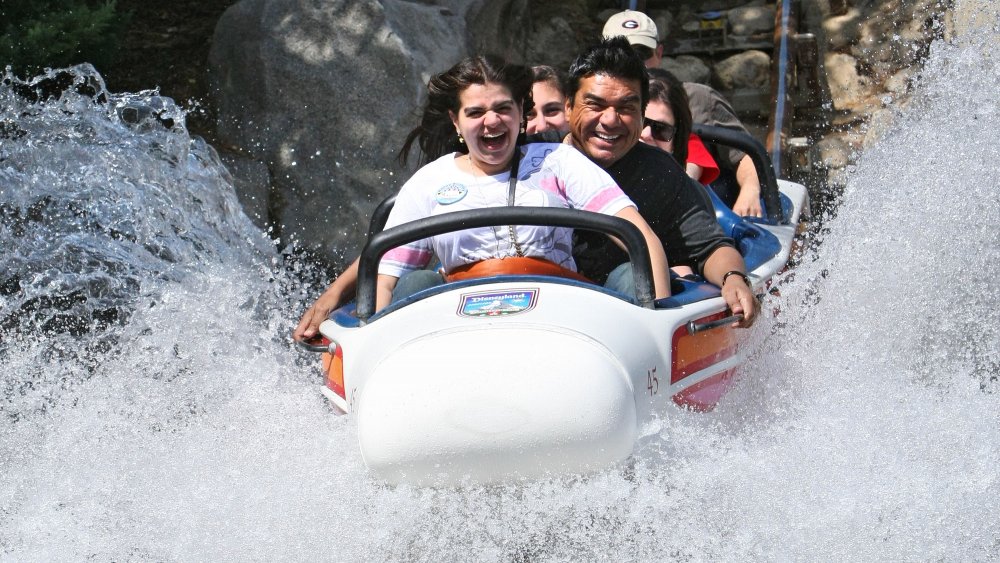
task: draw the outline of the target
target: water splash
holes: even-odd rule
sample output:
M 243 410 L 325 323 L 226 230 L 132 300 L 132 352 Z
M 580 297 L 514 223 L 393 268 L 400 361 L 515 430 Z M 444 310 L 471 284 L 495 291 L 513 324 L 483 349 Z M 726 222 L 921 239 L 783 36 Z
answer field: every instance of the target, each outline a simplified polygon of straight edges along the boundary
M 0 84 L 0 245 L 5 251 L 0 271 L 0 331 L 4 332 L 0 352 L 5 358 L 13 346 L 37 351 L 31 364 L 77 358 L 72 370 L 92 371 L 115 346 L 116 334 L 142 297 L 153 302 L 161 284 L 178 282 L 211 264 L 236 263 L 269 270 L 272 247 L 243 214 L 230 186 L 231 180 L 211 146 L 186 134 L 183 112 L 170 100 L 149 92 L 111 96 L 93 67 L 85 65 L 22 81 L 8 74 Z M 59 369 L 51 371 L 23 366 L 25 370 L 3 374 L 6 402 L 0 409 L 7 416 L 22 416 L 24 409 L 44 408 L 45 401 L 14 407 L 12 396 L 45 398 L 44 389 L 52 385 L 66 386 L 86 376 Z
M 9 389 L 28 374 L 54 373 L 43 412 L 20 391 L 4 396 L 3 411 L 23 414 L 0 423 L 0 553 L 9 560 L 348 560 L 522 561 L 635 560 L 985 560 L 999 557 L 1000 418 L 994 386 L 998 357 L 993 284 L 1000 267 L 993 171 L 999 155 L 991 134 L 1000 126 L 993 78 L 999 70 L 985 39 L 964 44 L 935 43 L 909 109 L 900 112 L 886 137 L 861 158 L 815 256 L 803 262 L 770 303 L 781 316 L 762 320 L 756 334 L 762 337 L 740 388 L 715 412 L 703 416 L 679 411 L 649 427 L 633 466 L 591 476 L 456 490 L 381 487 L 366 476 L 351 418 L 334 416 L 318 396 L 313 361 L 287 346 L 290 323 L 318 288 L 297 284 L 301 271 L 287 271 L 235 206 L 229 179 L 205 147 L 159 122 L 138 128 L 122 120 L 118 109 L 134 100 L 114 97 L 62 116 L 62 101 L 44 101 L 0 119 L 16 132 L 0 141 L 0 179 L 4 205 L 22 213 L 46 194 L 64 209 L 17 232 L 4 220 L 5 262 L 14 259 L 8 240 L 36 258 L 19 262 L 19 288 L 38 297 L 47 286 L 80 290 L 87 299 L 73 314 L 115 306 L 126 311 L 102 329 L 90 325 L 72 341 L 79 347 L 110 333 L 114 338 L 67 388 L 53 383 L 80 366 L 75 359 L 36 353 L 48 341 L 44 312 L 15 325 L 16 343 L 4 341 L 3 380 Z M 82 239 L 93 254 L 123 273 L 102 278 L 88 260 L 63 269 L 56 250 Z M 3 308 L 23 306 L 30 297 L 7 292 Z M 30 150 L 20 145 L 34 139 L 53 139 Z M 84 202 L 87 222 L 69 211 Z M 83 127 L 71 115 L 91 117 Z

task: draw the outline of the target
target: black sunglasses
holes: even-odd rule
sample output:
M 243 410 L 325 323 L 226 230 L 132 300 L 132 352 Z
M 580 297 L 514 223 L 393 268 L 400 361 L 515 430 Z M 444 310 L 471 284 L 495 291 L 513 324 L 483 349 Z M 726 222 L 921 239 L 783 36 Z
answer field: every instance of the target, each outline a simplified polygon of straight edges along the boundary
M 674 137 L 676 130 L 676 126 L 648 118 L 644 118 L 644 127 L 647 126 L 651 128 L 651 133 L 653 138 L 662 142 L 670 142 Z

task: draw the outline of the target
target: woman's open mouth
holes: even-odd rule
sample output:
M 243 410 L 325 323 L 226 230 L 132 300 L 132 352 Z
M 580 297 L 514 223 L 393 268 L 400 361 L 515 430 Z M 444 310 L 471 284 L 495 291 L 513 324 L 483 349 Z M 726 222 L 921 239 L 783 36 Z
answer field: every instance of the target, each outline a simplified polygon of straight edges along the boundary
M 504 147 L 506 143 L 508 134 L 505 132 L 499 132 L 495 133 L 485 133 L 479 137 L 483 146 L 488 150 L 493 151 L 498 150 Z

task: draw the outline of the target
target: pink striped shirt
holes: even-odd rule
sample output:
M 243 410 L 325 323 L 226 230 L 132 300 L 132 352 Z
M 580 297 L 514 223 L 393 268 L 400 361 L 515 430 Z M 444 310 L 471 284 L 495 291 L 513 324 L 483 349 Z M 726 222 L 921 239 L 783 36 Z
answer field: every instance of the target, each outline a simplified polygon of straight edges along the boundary
M 523 146 L 516 187 L 515 206 L 546 206 L 578 209 L 612 215 L 633 204 L 605 171 L 571 146 L 560 144 L 534 143 Z M 507 205 L 509 173 L 479 177 L 473 176 L 456 167 L 457 153 L 446 155 L 422 167 L 401 188 L 385 228 L 434 215 L 456 211 Z M 407 272 L 427 266 L 433 253 L 439 257 L 446 272 L 458 266 L 492 258 L 501 258 L 517 255 L 507 226 L 457 231 L 422 240 L 393 250 L 383 256 L 378 272 L 398 277 Z M 576 270 L 572 255 L 572 229 L 542 226 L 516 226 L 515 237 L 525 255 L 544 258 L 569 269 Z

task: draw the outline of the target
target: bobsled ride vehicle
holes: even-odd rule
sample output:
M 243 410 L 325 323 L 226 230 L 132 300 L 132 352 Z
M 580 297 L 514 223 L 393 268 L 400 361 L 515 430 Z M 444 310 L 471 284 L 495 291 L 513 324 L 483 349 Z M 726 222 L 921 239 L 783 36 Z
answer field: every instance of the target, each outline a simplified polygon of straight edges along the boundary
M 737 328 L 718 287 L 698 279 L 674 278 L 670 298 L 654 299 L 652 271 L 645 242 L 638 229 L 623 219 L 582 211 L 553 208 L 509 207 L 452 212 L 383 230 L 392 198 L 375 210 L 367 243 L 360 256 L 356 301 L 335 311 L 320 326 L 321 339 L 302 344 L 322 356 L 326 396 L 339 411 L 355 417 L 361 453 L 373 476 L 386 482 L 425 485 L 479 483 L 595 471 L 624 461 L 632 454 L 642 425 L 654 418 L 713 408 L 731 384 L 745 357 L 740 346 L 747 330 Z M 612 234 L 626 245 L 634 269 L 635 299 L 585 281 L 545 275 L 498 275 L 452 282 L 422 291 L 375 312 L 377 266 L 382 255 L 394 247 L 440 233 L 469 228 L 512 224 L 563 226 Z M 807 196 L 804 186 L 776 179 L 762 144 L 748 137 L 723 130 L 701 130 L 709 140 L 732 143 L 755 157 L 767 216 L 750 222 L 717 203 L 717 218 L 744 256 L 755 294 L 786 265 Z

